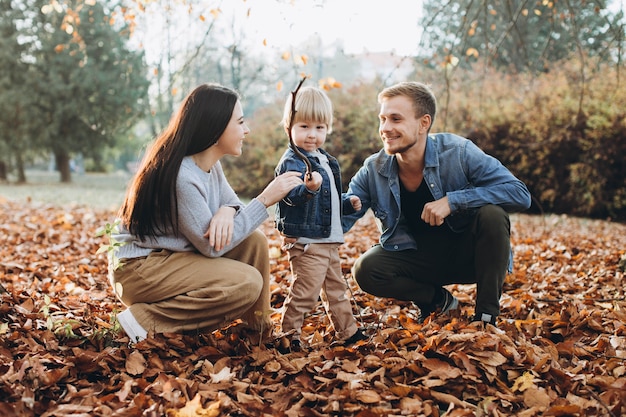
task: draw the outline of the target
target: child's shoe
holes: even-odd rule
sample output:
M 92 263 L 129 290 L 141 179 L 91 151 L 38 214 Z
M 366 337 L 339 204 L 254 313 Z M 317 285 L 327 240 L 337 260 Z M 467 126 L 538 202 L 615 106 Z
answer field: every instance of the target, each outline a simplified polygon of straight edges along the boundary
M 357 329 L 355 333 L 347 339 L 338 341 L 332 343 L 331 346 L 335 346 L 339 345 L 346 346 L 353 345 L 362 340 L 366 340 L 369 339 L 362 331 L 361 329 Z

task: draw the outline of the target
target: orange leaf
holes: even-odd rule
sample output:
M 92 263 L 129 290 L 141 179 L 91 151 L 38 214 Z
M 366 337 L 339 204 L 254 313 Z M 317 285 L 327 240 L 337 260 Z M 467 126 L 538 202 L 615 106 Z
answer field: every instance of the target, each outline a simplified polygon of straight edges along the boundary
M 170 409 L 166 410 L 168 417 L 216 417 L 220 415 L 220 401 L 215 401 L 209 404 L 206 408 L 202 406 L 200 394 L 196 394 L 192 400 L 187 402 L 183 408 L 177 410 L 175 409 Z

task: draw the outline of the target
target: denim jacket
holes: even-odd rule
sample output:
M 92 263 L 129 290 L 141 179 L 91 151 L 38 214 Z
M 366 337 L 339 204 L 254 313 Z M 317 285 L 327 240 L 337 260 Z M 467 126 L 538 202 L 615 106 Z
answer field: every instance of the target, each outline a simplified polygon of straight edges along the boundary
M 487 204 L 497 205 L 509 212 L 521 211 L 530 207 L 531 201 L 530 193 L 524 183 L 518 179 L 494 157 L 486 154 L 470 140 L 448 133 L 437 133 L 428 136 L 425 152 L 424 178 L 435 200 L 448 196 L 451 213 L 444 221 L 453 231 L 459 232 L 468 226 L 477 209 Z M 341 218 L 344 232 L 350 229 L 358 218 L 362 217 L 369 208 L 374 212 L 381 233 L 380 242 L 383 248 L 390 250 L 417 249 L 416 243 L 406 227 L 398 227 L 401 221 L 400 189 L 396 157 L 381 151 L 367 158 L 363 165 L 351 180 L 346 194 L 360 196 L 362 209 L 357 213 Z
M 304 184 L 296 187 L 276 205 L 275 221 L 277 229 L 285 235 L 294 237 L 323 238 L 330 236 L 331 228 L 331 186 L 335 186 L 342 199 L 340 206 L 343 213 L 355 213 L 346 194 L 342 194 L 340 167 L 337 160 L 321 148 L 317 150 L 327 157 L 334 177 L 332 183 L 325 170 L 320 164 L 318 158 L 299 148 L 302 153 L 306 155 L 312 166 L 312 170 L 320 173 L 323 180 L 320 189 L 316 191 L 309 191 Z M 275 170 L 275 176 L 288 171 L 297 171 L 302 173 L 302 179 L 306 171 L 306 165 L 290 147 L 284 153 Z

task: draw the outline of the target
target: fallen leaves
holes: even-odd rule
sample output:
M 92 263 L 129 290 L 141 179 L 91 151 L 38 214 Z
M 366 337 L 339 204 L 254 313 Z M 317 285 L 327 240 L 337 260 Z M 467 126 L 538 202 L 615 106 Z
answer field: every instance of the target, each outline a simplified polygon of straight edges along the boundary
M 461 309 L 449 317 L 439 317 L 419 325 L 409 303 L 369 296 L 356 286 L 349 271 L 356 258 L 377 240 L 378 234 L 369 218 L 361 220 L 347 236 L 340 252 L 357 318 L 364 327 L 370 340 L 351 346 L 333 345 L 333 332 L 321 305 L 306 317 L 303 336 L 310 350 L 283 354 L 266 345 L 237 322 L 210 335 L 157 334 L 131 347 L 113 318 L 122 308 L 108 285 L 104 255 L 95 255 L 103 241 L 95 237 L 97 229 L 112 219 L 112 213 L 77 207 L 67 210 L 49 206 L 0 202 L 0 282 L 7 292 L 0 291 L 0 416 L 127 416 L 162 415 L 174 417 L 201 416 L 396 416 L 401 415 L 452 416 L 559 416 L 594 415 L 617 416 L 626 413 L 626 306 L 623 281 L 626 246 L 626 227 L 620 224 L 559 216 L 512 216 L 516 270 L 506 279 L 499 328 L 468 322 L 473 313 L 474 285 L 457 285 L 448 287 L 461 300 Z M 269 239 L 272 267 L 272 303 L 276 309 L 282 305 L 290 282 L 289 265 L 270 221 L 262 227 Z
M 220 401 L 211 402 L 206 408 L 202 404 L 202 400 L 200 394 L 195 394 L 197 395 L 181 409 L 167 409 L 167 417 L 216 417 L 220 415 Z

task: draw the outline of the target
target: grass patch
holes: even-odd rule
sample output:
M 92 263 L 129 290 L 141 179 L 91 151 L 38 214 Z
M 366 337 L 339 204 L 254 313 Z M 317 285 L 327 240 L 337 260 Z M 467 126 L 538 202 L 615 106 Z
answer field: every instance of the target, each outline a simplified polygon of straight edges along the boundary
M 26 171 L 27 184 L 17 184 L 13 182 L 0 183 L 0 199 L 29 203 L 32 202 L 48 204 L 61 207 L 82 206 L 88 206 L 95 209 L 110 210 L 117 210 L 122 203 L 128 182 L 132 175 L 124 172 L 107 173 L 107 174 L 98 173 L 72 174 L 72 183 L 60 183 L 58 172 L 40 171 Z

